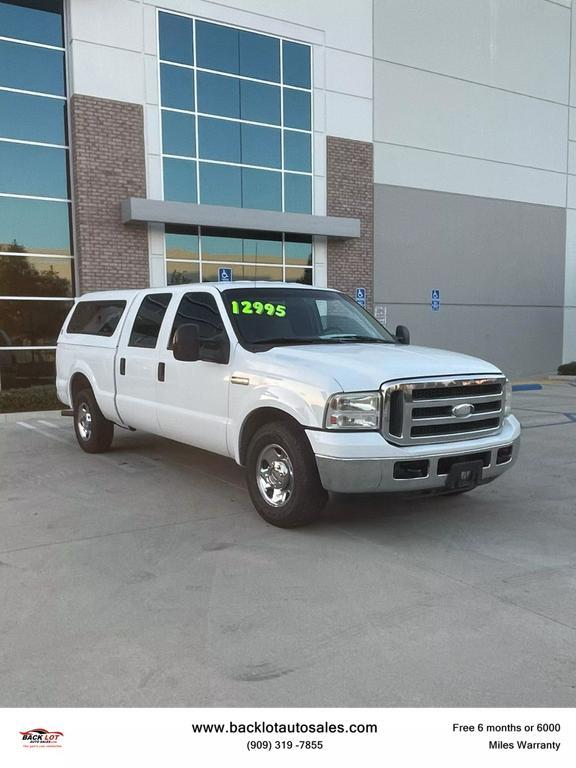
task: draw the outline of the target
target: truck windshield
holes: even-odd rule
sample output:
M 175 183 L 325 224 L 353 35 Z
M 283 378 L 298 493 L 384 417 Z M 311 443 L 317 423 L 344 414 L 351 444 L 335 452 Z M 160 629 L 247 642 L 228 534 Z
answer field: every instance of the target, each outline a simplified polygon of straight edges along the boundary
M 222 295 L 230 318 L 240 341 L 245 344 L 263 348 L 282 345 L 360 343 L 396 343 L 395 338 L 377 321 L 350 298 L 342 294 L 323 290 L 273 287 L 269 288 L 228 288 Z

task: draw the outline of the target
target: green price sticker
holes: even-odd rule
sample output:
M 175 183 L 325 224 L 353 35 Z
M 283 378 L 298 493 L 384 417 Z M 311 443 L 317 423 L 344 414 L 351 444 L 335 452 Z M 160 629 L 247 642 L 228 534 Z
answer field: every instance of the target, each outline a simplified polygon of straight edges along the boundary
M 245 300 L 241 301 L 231 300 L 232 314 L 261 315 L 265 314 L 269 316 L 282 317 L 286 317 L 286 306 L 282 304 L 265 303 L 260 301 L 255 301 Z

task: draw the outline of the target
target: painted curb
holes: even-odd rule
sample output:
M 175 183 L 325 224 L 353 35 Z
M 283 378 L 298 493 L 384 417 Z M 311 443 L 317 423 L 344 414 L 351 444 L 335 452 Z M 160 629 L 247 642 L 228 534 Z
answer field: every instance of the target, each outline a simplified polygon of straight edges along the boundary
M 512 392 L 527 391 L 534 391 L 543 389 L 543 385 L 536 383 L 529 383 L 525 384 L 517 384 L 512 386 Z

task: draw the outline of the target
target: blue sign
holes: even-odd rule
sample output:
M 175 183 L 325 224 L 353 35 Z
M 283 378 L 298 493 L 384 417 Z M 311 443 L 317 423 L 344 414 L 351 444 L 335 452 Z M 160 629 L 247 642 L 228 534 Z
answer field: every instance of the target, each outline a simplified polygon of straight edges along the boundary
M 440 307 L 440 289 L 432 289 L 431 296 L 431 305 L 433 311 L 439 311 Z
M 218 282 L 232 282 L 232 268 L 218 268 Z
M 366 288 L 358 287 L 355 291 L 355 301 L 363 307 L 366 307 Z

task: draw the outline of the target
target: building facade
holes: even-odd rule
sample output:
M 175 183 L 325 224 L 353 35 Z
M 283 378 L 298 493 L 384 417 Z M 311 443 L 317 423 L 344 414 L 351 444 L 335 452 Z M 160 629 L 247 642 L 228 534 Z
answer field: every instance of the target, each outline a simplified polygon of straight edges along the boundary
M 57 332 L 74 296 L 92 290 L 227 279 L 281 280 L 334 287 L 365 297 L 366 305 L 389 326 L 408 324 L 414 343 L 449 348 L 488 358 L 514 376 L 554 371 L 559 364 L 576 358 L 576 73 L 571 0 L 357 0 L 353 2 L 286 0 L 162 0 L 23 0 L 0 3 L 0 386 L 4 389 L 51 381 Z

